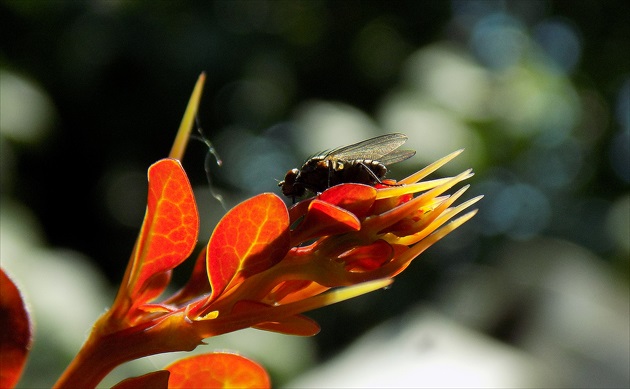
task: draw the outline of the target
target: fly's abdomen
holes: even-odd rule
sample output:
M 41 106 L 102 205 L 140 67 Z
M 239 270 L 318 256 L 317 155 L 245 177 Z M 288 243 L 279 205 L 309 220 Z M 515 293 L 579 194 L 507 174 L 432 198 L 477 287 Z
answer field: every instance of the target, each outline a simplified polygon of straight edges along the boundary
M 333 177 L 331 180 L 331 186 L 337 184 L 350 182 L 363 184 L 372 185 L 380 181 L 385 176 L 387 169 L 382 163 L 372 160 L 364 160 L 358 159 L 356 160 L 346 161 L 338 169 L 334 170 Z

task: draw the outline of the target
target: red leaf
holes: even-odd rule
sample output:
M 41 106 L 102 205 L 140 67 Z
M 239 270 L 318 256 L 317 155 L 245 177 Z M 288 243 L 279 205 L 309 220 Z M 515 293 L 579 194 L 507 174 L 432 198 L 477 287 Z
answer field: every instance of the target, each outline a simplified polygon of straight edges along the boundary
M 359 184 L 349 183 L 334 186 L 328 189 L 318 196 L 313 198 L 306 199 L 296 204 L 289 210 L 290 216 L 290 222 L 292 226 L 301 217 L 305 215 L 312 200 L 320 200 L 335 205 L 348 211 L 360 218 L 365 216 L 369 213 L 373 203 L 375 202 L 376 192 L 375 188 L 367 185 Z
M 289 209 L 290 223 L 291 226 L 302 217 L 304 216 L 307 211 L 310 204 L 315 198 L 309 198 L 295 204 Z
M 0 270 L 0 327 L 3 331 L 0 331 L 0 388 L 11 388 L 15 386 L 19 379 L 23 370 L 30 347 L 32 334 L 31 326 L 25 306 L 19 291 L 10 278 L 5 274 L 4 270 Z
M 134 262 L 130 284 L 131 296 L 135 297 L 148 286 L 148 280 L 156 274 L 170 270 L 185 260 L 191 254 L 197 239 L 199 222 L 196 204 L 188 179 L 178 160 L 170 159 L 163 159 L 152 165 L 148 170 L 149 184 L 148 203 L 145 218 L 137 245 L 134 251 Z M 152 287 L 166 287 L 161 283 L 150 283 Z M 149 292 L 150 296 L 158 295 L 162 290 Z
M 354 214 L 341 208 L 323 201 L 316 199 L 310 203 L 304 220 L 292 232 L 292 246 L 296 246 L 300 243 L 321 236 L 339 234 L 352 231 L 358 231 L 361 227 L 361 223 Z
M 138 377 L 134 377 L 130 378 L 124 380 L 112 387 L 112 389 L 135 389 L 140 388 L 163 389 L 168 389 L 168 384 L 169 380 L 170 372 L 166 370 L 159 370 L 161 371 L 152 372 Z
M 270 388 L 271 384 L 268 376 L 264 368 L 249 359 L 235 354 L 223 353 L 212 353 L 184 358 L 170 365 L 166 369 L 170 371 L 169 388 Z
M 322 193 L 318 198 L 320 200 L 335 205 L 352 213 L 359 218 L 366 217 L 376 198 L 376 189 L 371 186 L 360 184 L 349 183 L 347 184 L 343 184 L 332 187 Z
M 390 244 L 383 240 L 378 240 L 371 244 L 366 246 L 361 246 L 351 250 L 339 256 L 346 264 L 346 269 L 350 271 L 367 271 L 376 269 L 380 267 L 385 263 L 392 259 L 394 254 L 394 249 Z
M 245 277 L 264 271 L 279 262 L 288 253 L 290 240 L 288 212 L 284 203 L 278 196 L 268 193 L 256 196 L 241 203 L 227 213 L 218 224 L 209 241 L 207 248 L 207 267 L 208 275 L 212 288 L 211 301 L 222 293 L 232 280 L 236 279 L 239 274 Z

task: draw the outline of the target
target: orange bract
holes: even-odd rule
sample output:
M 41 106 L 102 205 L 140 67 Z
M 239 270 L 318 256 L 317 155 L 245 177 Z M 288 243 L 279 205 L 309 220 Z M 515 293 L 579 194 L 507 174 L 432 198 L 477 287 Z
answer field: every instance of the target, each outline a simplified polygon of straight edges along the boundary
M 165 283 L 153 284 L 149 282 L 152 277 L 174 268 L 188 257 L 196 244 L 199 222 L 195 199 L 187 177 L 178 160 L 171 159 L 163 159 L 152 165 L 149 169 L 149 189 L 147 209 L 145 218 L 133 256 L 134 261 L 129 286 L 130 295 L 144 293 L 147 286 L 153 286 L 155 290 L 149 297 L 156 297 L 167 287 Z
M 233 281 L 238 282 L 238 276 L 247 277 L 272 267 L 284 257 L 289 248 L 289 221 L 288 212 L 283 202 L 276 196 L 272 194 L 260 194 L 240 204 L 225 215 L 217 226 L 209 241 L 207 249 L 207 265 L 208 277 L 213 290 L 209 301 L 216 299 L 228 286 Z
M 166 367 L 171 373 L 168 387 L 173 389 L 178 388 L 255 388 L 262 389 L 271 387 L 269 378 L 265 370 L 258 364 L 244 357 L 235 354 L 225 353 L 213 353 L 184 358 Z

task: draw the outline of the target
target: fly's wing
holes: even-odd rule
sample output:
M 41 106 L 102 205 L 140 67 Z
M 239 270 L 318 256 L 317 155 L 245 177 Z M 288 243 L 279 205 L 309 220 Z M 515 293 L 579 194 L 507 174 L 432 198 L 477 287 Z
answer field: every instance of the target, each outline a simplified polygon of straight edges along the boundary
M 406 142 L 407 136 L 400 133 L 394 133 L 380 136 L 366 140 L 350 145 L 334 149 L 325 154 L 325 159 L 335 159 L 346 160 L 365 159 L 376 160 L 385 163 L 381 158 L 389 154 L 395 154 L 399 158 L 403 151 L 392 153 L 396 149 Z M 401 159 L 396 159 L 394 163 L 411 157 L 413 154 L 407 155 L 409 151 L 404 151 L 405 158 Z
M 395 150 L 388 154 L 376 160 L 385 165 L 393 164 L 410 158 L 416 154 L 416 151 L 412 150 Z

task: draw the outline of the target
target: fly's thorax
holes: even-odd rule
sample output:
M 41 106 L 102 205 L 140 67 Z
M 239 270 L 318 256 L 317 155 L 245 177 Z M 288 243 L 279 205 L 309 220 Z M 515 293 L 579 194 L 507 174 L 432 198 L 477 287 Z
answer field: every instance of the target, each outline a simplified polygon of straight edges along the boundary
M 344 161 L 340 160 L 331 160 L 327 161 L 329 165 L 329 170 L 335 171 L 339 171 L 344 169 L 347 165 Z
M 300 169 L 300 173 L 306 173 L 314 171 L 320 169 L 328 169 L 328 162 L 330 161 L 325 160 L 325 156 L 318 156 L 311 158 L 303 164 L 302 168 Z

